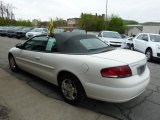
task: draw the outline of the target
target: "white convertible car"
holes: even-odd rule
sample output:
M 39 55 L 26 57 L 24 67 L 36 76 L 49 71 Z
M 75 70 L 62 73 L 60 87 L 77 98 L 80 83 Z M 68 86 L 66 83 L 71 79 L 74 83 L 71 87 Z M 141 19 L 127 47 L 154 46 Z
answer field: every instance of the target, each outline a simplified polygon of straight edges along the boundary
M 99 100 L 119 103 L 128 101 L 140 95 L 144 91 L 150 80 L 150 72 L 147 66 L 146 60 L 146 56 L 140 53 L 133 51 L 121 49 L 116 49 L 107 45 L 103 42 L 93 35 L 82 34 L 78 33 L 60 33 L 53 36 L 55 37 L 43 36 L 38 36 L 34 37 L 27 41 L 23 44 L 18 44 L 13 48 L 9 52 L 8 56 L 9 62 L 10 67 L 12 71 L 17 71 L 21 69 L 41 78 L 49 82 L 59 86 L 63 99 L 67 102 L 71 104 L 77 104 L 82 101 L 86 97 L 93 98 Z

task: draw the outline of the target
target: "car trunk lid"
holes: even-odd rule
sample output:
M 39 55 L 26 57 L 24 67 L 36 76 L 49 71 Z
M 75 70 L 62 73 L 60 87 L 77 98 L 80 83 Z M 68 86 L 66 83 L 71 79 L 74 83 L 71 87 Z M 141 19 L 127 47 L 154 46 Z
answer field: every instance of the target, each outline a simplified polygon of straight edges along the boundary
M 116 61 L 125 63 L 129 65 L 133 65 L 138 62 L 146 59 L 146 56 L 144 54 L 129 50 L 121 49 L 117 49 L 110 51 L 96 54 L 92 55 L 91 56 L 91 57 L 95 57 L 99 58 L 108 59 Z

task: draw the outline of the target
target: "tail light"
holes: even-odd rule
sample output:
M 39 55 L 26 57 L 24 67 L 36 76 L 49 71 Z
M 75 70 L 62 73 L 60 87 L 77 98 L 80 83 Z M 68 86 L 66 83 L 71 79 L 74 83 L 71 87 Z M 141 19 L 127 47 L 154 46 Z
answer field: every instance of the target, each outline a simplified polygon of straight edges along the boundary
M 121 66 L 115 67 L 105 68 L 101 70 L 101 73 L 102 77 L 117 78 L 123 78 L 132 76 L 132 72 L 129 66 L 127 65 L 123 66 Z

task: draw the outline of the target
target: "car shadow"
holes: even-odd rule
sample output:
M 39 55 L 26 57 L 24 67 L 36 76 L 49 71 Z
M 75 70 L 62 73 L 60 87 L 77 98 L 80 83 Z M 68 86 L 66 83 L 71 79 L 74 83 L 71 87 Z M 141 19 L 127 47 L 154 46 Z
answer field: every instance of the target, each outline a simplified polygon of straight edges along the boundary
M 131 112 L 131 108 L 133 108 L 137 106 L 141 103 L 144 102 L 146 96 L 147 96 L 152 93 L 151 92 L 147 90 L 140 96 L 128 102 L 122 103 L 114 103 L 104 102 L 88 98 L 86 98 L 83 102 L 79 104 L 79 108 L 80 107 L 91 110 L 95 112 L 103 114 L 117 119 L 130 119 L 129 116 L 129 115 Z M 62 101 L 64 101 L 63 100 L 60 94 L 58 87 L 31 74 L 21 70 L 21 71 L 17 73 L 13 73 L 11 70 L 7 69 L 5 70 L 8 72 L 18 79 L 21 80 L 25 81 L 29 86 L 35 89 L 41 93 L 42 94 L 48 97 Z

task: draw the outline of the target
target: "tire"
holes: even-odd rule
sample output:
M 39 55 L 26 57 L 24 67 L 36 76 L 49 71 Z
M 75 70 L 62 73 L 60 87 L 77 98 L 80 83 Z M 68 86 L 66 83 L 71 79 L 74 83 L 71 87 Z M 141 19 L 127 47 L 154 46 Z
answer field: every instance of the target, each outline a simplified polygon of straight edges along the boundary
M 72 105 L 77 105 L 82 102 L 85 97 L 85 93 L 81 83 L 80 82 L 74 75 L 70 74 L 67 73 L 60 77 L 59 82 L 59 86 L 62 97 L 64 100 L 66 102 Z
M 131 44 L 127 43 L 127 49 L 131 49 Z
M 8 58 L 9 62 L 10 69 L 14 72 L 18 72 L 19 69 L 17 65 L 13 56 L 13 55 L 10 54 Z
M 148 62 L 152 61 L 153 57 L 152 50 L 151 49 L 147 49 L 145 53 L 147 58 L 147 61 L 150 61 Z
M 15 37 L 18 39 L 20 39 L 20 37 Z
M 132 45 L 134 44 L 130 45 L 130 50 L 133 50 L 134 52 L 134 45 Z

